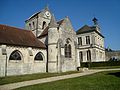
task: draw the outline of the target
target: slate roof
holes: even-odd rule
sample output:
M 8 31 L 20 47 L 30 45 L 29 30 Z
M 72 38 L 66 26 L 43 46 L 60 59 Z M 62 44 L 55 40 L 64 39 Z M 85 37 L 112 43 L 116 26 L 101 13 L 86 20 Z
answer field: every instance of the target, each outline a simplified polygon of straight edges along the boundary
M 38 14 L 43 12 L 44 11 L 50 11 L 47 5 L 42 11 L 39 11 L 35 13 L 31 16 L 24 22 L 26 22 L 32 18 L 38 16 Z
M 94 31 L 104 38 L 104 37 L 101 33 L 97 31 L 95 26 L 89 27 L 91 26 L 85 25 L 83 27 L 76 31 L 77 36 L 79 34 L 80 34 L 92 32 Z
M 15 45 L 19 46 L 23 46 L 32 47 L 41 48 L 45 49 L 46 47 L 43 43 L 36 38 L 32 32 L 33 31 L 30 31 L 26 30 L 13 27 L 9 26 L 3 25 L 0 24 L 0 44 Z
M 64 19 L 61 20 L 56 23 L 60 26 L 63 22 L 64 20 Z
M 36 13 L 31 16 L 27 19 L 24 21 L 26 22 L 32 18 L 36 16 L 38 16 L 39 12 L 40 13 L 42 12 L 40 11 Z
M 40 38 L 44 37 L 44 36 L 48 35 L 48 31 L 49 27 L 48 25 L 44 30 L 39 37 Z
M 76 33 L 79 34 L 93 30 L 93 28 L 89 27 L 91 26 L 85 25 L 83 27 L 79 29 Z

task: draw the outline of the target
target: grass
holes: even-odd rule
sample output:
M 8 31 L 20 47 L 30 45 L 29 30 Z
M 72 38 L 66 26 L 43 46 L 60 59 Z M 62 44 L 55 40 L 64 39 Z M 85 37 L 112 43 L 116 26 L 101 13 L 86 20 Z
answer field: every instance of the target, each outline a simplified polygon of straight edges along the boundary
M 72 71 L 68 72 L 56 73 L 42 73 L 30 74 L 22 75 L 14 76 L 0 77 L 0 85 L 2 85 L 12 83 L 24 81 L 32 80 L 44 78 L 56 76 L 64 75 L 76 73 L 80 73 L 77 71 Z
M 118 71 L 113 71 L 105 72 L 101 72 L 91 75 L 79 77 L 70 79 L 63 80 L 47 83 L 34 85 L 20 88 L 16 89 L 17 90 L 120 90 L 120 70 Z

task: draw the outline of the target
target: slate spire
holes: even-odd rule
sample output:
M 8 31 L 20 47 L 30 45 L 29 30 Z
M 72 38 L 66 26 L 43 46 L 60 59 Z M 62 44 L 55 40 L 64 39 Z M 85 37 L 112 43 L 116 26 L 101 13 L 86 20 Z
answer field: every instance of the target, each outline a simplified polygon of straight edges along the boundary
M 49 11 L 49 8 L 47 4 L 46 7 L 44 9 L 45 11 Z
M 54 15 L 52 15 L 50 23 L 49 28 L 57 28 L 58 26 L 58 25 L 55 19 Z

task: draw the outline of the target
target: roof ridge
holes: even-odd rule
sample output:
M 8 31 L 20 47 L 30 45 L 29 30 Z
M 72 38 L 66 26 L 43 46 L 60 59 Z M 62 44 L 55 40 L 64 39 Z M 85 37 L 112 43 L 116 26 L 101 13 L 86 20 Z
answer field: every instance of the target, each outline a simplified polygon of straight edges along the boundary
M 66 18 L 63 18 L 58 21 L 57 22 L 64 20 Z
M 23 30 L 29 32 L 31 31 L 29 30 L 25 30 L 27 29 L 20 28 L 13 26 L 6 25 L 2 24 L 0 24 L 0 26 L 2 26 L 7 28 L 11 28 L 15 30 Z
M 56 27 L 58 27 L 58 25 L 54 16 L 54 14 L 52 14 L 51 20 L 49 26 L 49 28 Z
M 58 25 L 60 26 L 63 22 L 65 19 L 64 17 L 63 19 L 62 19 L 58 21 L 57 22 Z

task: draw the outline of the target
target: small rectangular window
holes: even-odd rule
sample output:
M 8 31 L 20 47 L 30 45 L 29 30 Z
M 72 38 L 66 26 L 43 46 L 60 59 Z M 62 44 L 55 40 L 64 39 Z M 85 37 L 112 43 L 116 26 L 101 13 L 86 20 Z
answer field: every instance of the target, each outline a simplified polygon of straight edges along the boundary
M 82 51 L 79 52 L 79 57 L 81 63 L 83 60 L 83 55 Z
M 78 45 L 82 45 L 82 37 L 78 37 Z
M 86 44 L 90 44 L 90 36 L 86 36 Z
M 87 52 L 87 61 L 91 61 L 91 51 L 89 49 Z

